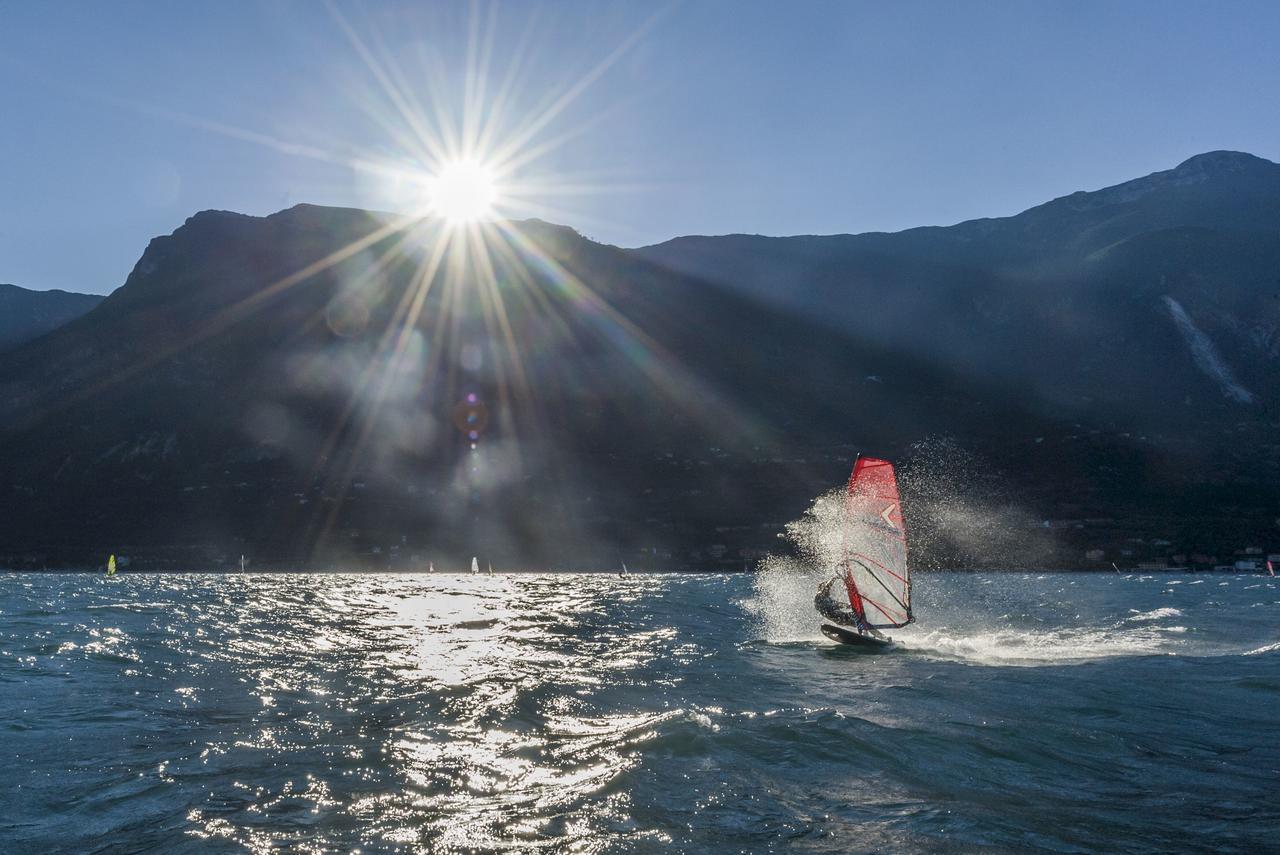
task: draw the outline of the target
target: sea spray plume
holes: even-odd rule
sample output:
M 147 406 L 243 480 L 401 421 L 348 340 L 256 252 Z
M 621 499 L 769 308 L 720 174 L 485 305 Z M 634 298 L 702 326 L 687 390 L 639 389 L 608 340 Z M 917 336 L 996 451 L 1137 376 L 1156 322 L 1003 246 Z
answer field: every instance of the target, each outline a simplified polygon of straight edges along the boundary
M 879 547 L 866 525 L 851 522 L 847 504 L 847 489 L 841 487 L 818 496 L 800 518 L 787 524 L 781 538 L 789 548 L 789 555 L 772 555 L 762 562 L 756 580 L 756 599 L 750 606 L 763 621 L 765 636 L 771 640 L 796 640 L 816 637 L 819 620 L 814 608 L 814 597 L 818 585 L 841 573 L 849 554 L 877 555 Z M 832 593 L 839 598 L 844 596 L 844 586 L 837 586 Z
M 786 545 L 788 554 L 770 555 L 761 561 L 755 580 L 755 597 L 745 605 L 762 623 L 762 637 L 772 641 L 802 640 L 819 637 L 817 616 L 812 602 L 817 586 L 835 573 L 843 557 L 842 528 L 844 523 L 843 490 L 833 490 L 818 497 L 800 518 L 787 524 L 779 537 Z
M 909 534 L 910 558 L 913 569 L 1008 569 L 1045 564 L 1055 552 L 1053 535 L 1036 516 L 1012 498 L 1004 476 L 990 460 L 962 447 L 951 437 L 929 437 L 912 445 L 897 467 L 904 516 Z

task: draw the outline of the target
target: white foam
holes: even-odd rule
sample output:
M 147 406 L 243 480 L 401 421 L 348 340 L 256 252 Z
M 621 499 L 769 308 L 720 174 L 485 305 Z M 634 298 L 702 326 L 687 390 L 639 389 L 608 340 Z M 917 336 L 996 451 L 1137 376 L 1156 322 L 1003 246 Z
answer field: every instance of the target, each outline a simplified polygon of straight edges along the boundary
M 1052 631 L 1034 631 L 1001 629 L 960 634 L 947 629 L 925 632 L 903 632 L 894 636 L 901 645 L 914 652 L 930 652 L 987 665 L 1040 666 L 1047 664 L 1075 664 L 1110 658 L 1149 655 L 1174 652 L 1159 630 L 1131 629 L 1121 632 L 1092 628 L 1072 628 Z
M 1055 630 L 1040 630 L 984 625 L 954 625 L 946 615 L 927 608 L 917 624 L 888 633 L 906 651 L 963 660 L 976 664 L 1010 666 L 1042 666 L 1048 664 L 1074 664 L 1115 657 L 1174 653 L 1180 642 L 1168 637 L 1185 632 L 1185 627 L 1158 627 L 1145 625 L 1150 622 L 1183 616 L 1179 609 L 1165 607 L 1132 615 L 1117 625 L 1109 627 L 1072 627 Z M 742 603 L 743 608 L 761 620 L 761 638 L 773 643 L 824 642 L 813 606 L 813 591 L 826 576 L 811 565 L 791 559 L 770 559 L 755 579 L 755 596 Z
M 1280 651 L 1280 642 L 1277 642 L 1267 645 L 1248 651 L 1243 654 L 1247 656 L 1258 655 Z
M 1163 607 L 1146 612 L 1136 612 L 1136 610 L 1130 610 L 1133 614 L 1125 620 L 1132 622 L 1143 622 L 1157 620 L 1169 617 L 1179 617 L 1183 615 L 1182 611 L 1176 608 L 1168 607 Z

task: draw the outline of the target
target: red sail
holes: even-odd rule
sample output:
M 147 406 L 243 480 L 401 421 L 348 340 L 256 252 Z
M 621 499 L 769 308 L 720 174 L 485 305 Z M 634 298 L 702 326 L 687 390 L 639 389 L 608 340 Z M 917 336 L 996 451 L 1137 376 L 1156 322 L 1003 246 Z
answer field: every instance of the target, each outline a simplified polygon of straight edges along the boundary
M 852 608 L 870 627 L 893 628 L 904 626 L 912 621 L 910 576 L 907 567 L 906 532 L 893 465 L 883 459 L 860 457 L 856 460 L 847 488 L 843 520 L 844 579 Z

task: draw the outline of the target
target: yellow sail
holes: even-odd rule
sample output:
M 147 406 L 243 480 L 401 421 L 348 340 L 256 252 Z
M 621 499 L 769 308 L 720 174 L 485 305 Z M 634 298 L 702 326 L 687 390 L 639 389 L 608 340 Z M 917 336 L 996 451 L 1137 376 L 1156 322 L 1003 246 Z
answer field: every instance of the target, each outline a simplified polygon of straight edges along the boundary
M 116 559 L 113 553 L 109 558 L 107 564 L 107 576 L 111 576 L 115 575 L 117 568 Z

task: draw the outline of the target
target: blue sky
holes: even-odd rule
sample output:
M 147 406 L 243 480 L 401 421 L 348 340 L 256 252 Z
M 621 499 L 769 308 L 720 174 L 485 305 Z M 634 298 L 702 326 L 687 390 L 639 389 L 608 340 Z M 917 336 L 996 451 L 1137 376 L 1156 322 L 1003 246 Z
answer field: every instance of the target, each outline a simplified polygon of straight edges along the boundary
M 684 234 L 861 232 L 1005 215 L 1078 189 L 1092 189 L 1169 167 L 1198 152 L 1228 147 L 1280 160 L 1280 113 L 1272 105 L 1280 84 L 1280 4 L 1145 2 L 802 3 L 686 2 L 659 8 L 643 3 L 564 2 L 482 5 L 380 2 L 324 4 L 307 0 L 160 3 L 0 2 L 0 283 L 105 293 L 121 284 L 151 237 L 169 233 L 193 212 L 213 207 L 263 215 L 300 202 L 398 209 L 407 205 L 378 164 L 412 165 L 419 151 L 404 141 L 438 132 L 429 116 L 408 122 L 359 50 L 360 44 L 424 106 L 457 117 L 468 83 L 469 33 L 488 35 L 488 93 L 511 70 L 515 82 L 494 138 L 512 137 L 561 96 L 573 95 L 520 149 L 535 156 L 516 173 L 538 215 L 571 225 L 597 240 L 633 247 Z

